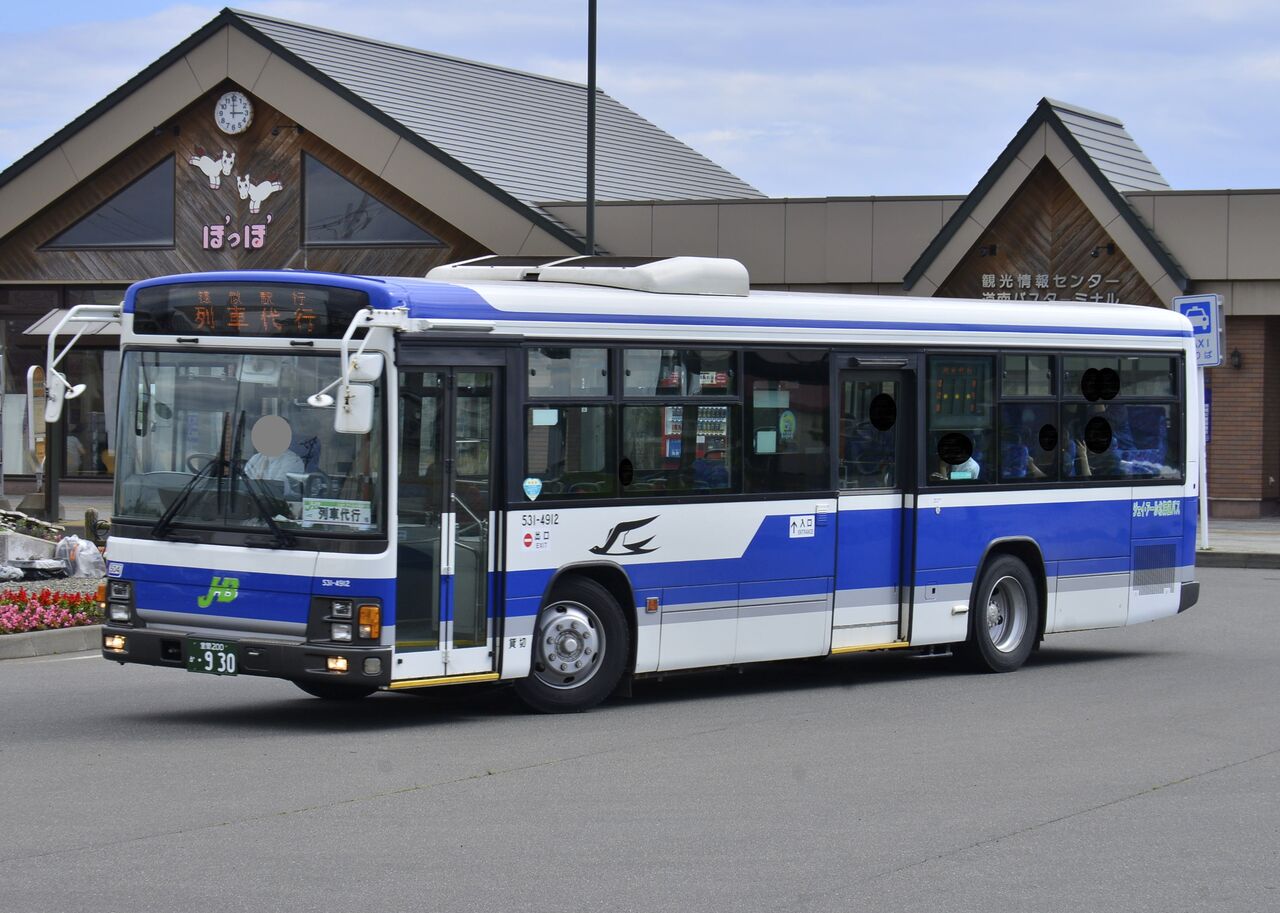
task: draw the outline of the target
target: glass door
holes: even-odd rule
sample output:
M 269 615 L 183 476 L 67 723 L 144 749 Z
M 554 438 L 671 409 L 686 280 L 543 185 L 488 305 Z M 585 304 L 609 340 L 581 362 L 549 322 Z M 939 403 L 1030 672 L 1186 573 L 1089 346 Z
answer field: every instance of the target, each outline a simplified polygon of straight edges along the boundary
M 912 425 L 907 371 L 862 368 L 840 371 L 838 476 L 840 484 L 836 596 L 832 645 L 833 652 L 843 652 L 901 643 L 908 637 L 909 622 L 903 584 L 910 566 L 909 520 L 914 501 L 906 482 L 910 478 L 909 431 Z
M 495 511 L 493 503 L 499 373 L 495 367 L 414 367 L 399 372 L 398 561 L 394 679 L 463 675 L 494 670 Z

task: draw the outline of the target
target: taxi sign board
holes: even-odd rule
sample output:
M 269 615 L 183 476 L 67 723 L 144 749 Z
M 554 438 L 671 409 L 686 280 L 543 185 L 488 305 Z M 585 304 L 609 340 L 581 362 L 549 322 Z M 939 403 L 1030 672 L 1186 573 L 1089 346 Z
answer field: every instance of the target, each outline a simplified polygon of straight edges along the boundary
M 1173 307 L 1191 322 L 1196 349 L 1196 361 L 1199 368 L 1219 366 L 1223 359 L 1224 342 L 1223 297 L 1215 293 L 1174 297 Z

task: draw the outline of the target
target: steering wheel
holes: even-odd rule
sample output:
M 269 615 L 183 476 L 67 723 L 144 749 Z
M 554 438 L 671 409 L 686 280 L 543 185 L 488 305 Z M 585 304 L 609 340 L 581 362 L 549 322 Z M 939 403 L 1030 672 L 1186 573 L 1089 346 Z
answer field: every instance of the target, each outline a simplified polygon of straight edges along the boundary
M 317 497 L 326 495 L 333 491 L 332 481 L 328 474 L 318 469 L 307 473 L 308 478 L 304 484 L 303 493 L 304 497 Z
M 218 458 L 214 454 L 198 452 L 193 452 L 186 457 L 186 466 L 191 473 L 197 473 L 206 468 L 208 464 Z

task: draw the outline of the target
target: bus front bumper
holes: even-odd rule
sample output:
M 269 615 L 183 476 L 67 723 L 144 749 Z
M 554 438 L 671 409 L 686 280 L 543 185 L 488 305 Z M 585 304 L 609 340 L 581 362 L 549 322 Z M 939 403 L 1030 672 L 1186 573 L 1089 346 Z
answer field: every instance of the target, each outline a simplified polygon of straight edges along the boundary
M 235 675 L 247 675 L 371 688 L 384 687 L 390 683 L 391 648 L 378 646 L 367 647 L 341 644 L 285 643 L 229 635 L 219 639 L 235 647 Z M 102 657 L 119 663 L 132 663 L 189 670 L 188 644 L 192 639 L 215 640 L 208 632 L 186 634 L 172 631 L 158 631 L 119 625 L 103 624 Z M 331 665 L 339 665 L 333 658 L 344 658 L 346 671 L 331 671 Z

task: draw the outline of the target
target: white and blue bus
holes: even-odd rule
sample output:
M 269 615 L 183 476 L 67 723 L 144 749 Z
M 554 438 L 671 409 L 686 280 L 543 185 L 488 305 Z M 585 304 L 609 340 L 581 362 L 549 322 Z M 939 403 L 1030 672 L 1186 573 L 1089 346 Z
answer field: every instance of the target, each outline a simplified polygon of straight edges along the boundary
M 951 651 L 977 670 L 1014 671 L 1047 634 L 1132 624 L 1178 614 L 1197 601 L 1194 549 L 1201 433 L 1191 328 L 1181 315 L 1153 308 L 1077 303 L 1041 304 L 749 291 L 745 268 L 729 260 L 488 257 L 435 269 L 424 279 L 258 271 L 180 275 L 136 283 L 118 309 L 72 311 L 65 324 L 119 317 L 123 352 L 103 649 L 105 658 L 203 673 L 280 677 L 321 698 L 357 698 L 378 691 L 503 680 L 539 711 L 585 710 L 642 675 L 873 650 Z M 73 394 L 50 339 L 50 413 Z

